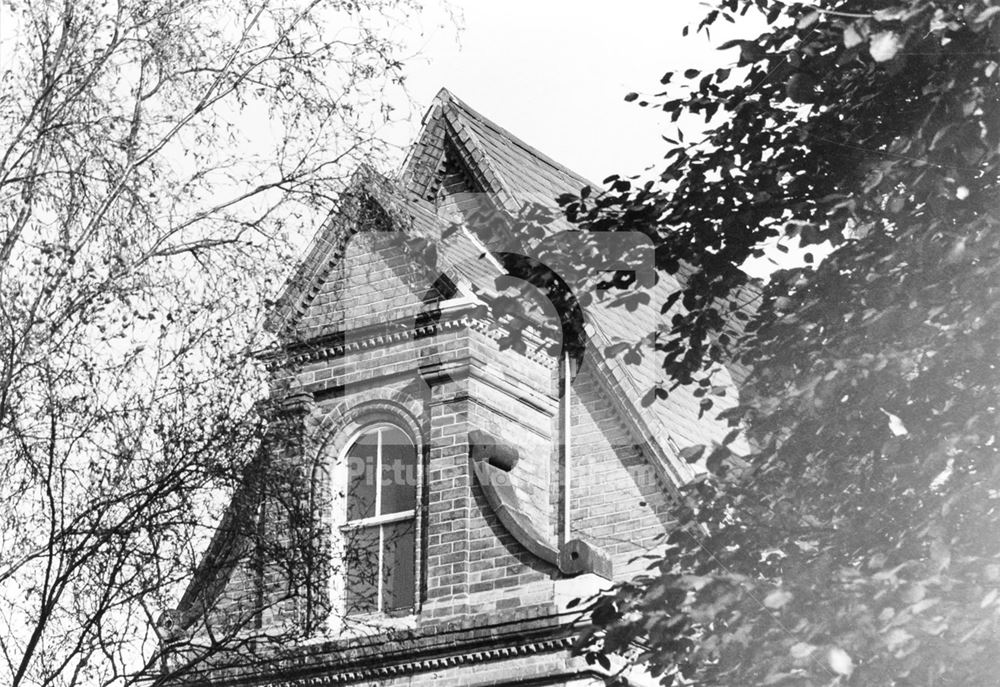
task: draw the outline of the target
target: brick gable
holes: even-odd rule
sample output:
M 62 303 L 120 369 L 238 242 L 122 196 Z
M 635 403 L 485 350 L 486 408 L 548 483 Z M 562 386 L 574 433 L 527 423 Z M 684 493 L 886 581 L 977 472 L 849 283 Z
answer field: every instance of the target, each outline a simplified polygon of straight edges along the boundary
M 302 667 L 289 672 L 331 683 L 417 684 L 434 679 L 457 684 L 506 684 L 530 675 L 539 684 L 588 684 L 604 678 L 570 654 L 566 601 L 609 583 L 642 571 L 642 555 L 654 551 L 671 526 L 675 491 L 694 472 L 675 455 L 676 443 L 710 442 L 721 438 L 726 428 L 700 417 L 694 391 L 682 388 L 652 409 L 640 401 L 658 373 L 650 341 L 637 366 L 606 353 L 617 338 L 657 329 L 658 302 L 677 285 L 664 278 L 653 288 L 650 307 L 625 309 L 594 300 L 577 372 L 566 398 L 556 318 L 543 297 L 523 315 L 495 314 L 485 303 L 504 295 L 500 244 L 481 239 L 466 220 L 485 206 L 501 213 L 520 201 L 544 202 L 585 182 L 443 92 L 432 108 L 398 185 L 368 171 L 359 175 L 342 210 L 325 224 L 269 322 L 282 344 L 269 354 L 275 397 L 290 399 L 273 444 L 264 447 L 266 469 L 291 477 L 286 488 L 256 505 L 282 543 L 306 542 L 309 553 L 295 571 L 260 559 L 260 552 L 233 547 L 228 582 L 188 593 L 188 616 L 196 597 L 214 605 L 213 623 L 258 604 L 256 629 L 298 630 L 329 649 L 324 655 L 303 648 Z M 411 437 L 417 452 L 414 568 L 415 605 L 404 614 L 350 614 L 344 602 L 349 555 L 345 532 L 349 477 L 345 454 L 353 437 L 375 423 L 391 423 Z M 514 624 L 540 622 L 532 647 L 505 633 L 510 651 L 473 660 L 481 637 L 459 634 L 450 650 L 436 645 L 445 661 L 441 670 L 422 662 L 424 637 L 436 637 L 458 625 Z M 366 637 L 405 637 L 398 654 L 384 653 L 382 663 L 401 666 L 407 678 L 383 673 L 377 648 L 360 665 L 350 646 Z M 305 510 L 298 520 L 289 516 L 284 500 Z

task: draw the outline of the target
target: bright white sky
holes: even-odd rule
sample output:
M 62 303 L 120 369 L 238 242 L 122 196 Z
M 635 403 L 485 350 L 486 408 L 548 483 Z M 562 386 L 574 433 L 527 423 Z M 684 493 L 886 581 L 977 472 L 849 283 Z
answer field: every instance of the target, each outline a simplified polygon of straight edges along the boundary
M 597 183 L 612 173 L 637 173 L 660 160 L 667 147 L 660 137 L 668 118 L 661 113 L 622 100 L 629 91 L 656 93 L 660 77 L 667 71 L 697 66 L 702 68 L 732 61 L 735 51 L 717 52 L 702 36 L 681 38 L 682 27 L 703 17 L 709 6 L 696 0 L 634 0 L 612 3 L 589 0 L 478 0 L 455 4 L 461 29 L 440 7 L 427 7 L 413 33 L 421 54 L 408 62 L 407 76 L 414 110 L 399 113 L 409 122 L 393 131 L 392 142 L 405 146 L 415 137 L 422 114 L 443 85 L 469 105 L 556 160 Z M 757 27 L 748 25 L 738 28 L 740 36 L 754 37 Z M 715 45 L 738 34 L 730 31 L 712 36 Z
M 390 129 L 388 139 L 399 148 L 398 161 L 418 133 L 421 119 L 438 90 L 444 86 L 475 109 L 565 166 L 598 184 L 610 174 L 633 175 L 659 164 L 668 147 L 660 135 L 676 131 L 662 111 L 623 101 L 626 93 L 654 94 L 667 88 L 658 83 L 665 72 L 735 65 L 737 50 L 719 51 L 716 46 L 733 38 L 755 38 L 765 26 L 760 18 L 748 18 L 735 26 L 720 19 L 712 28 L 711 41 L 693 28 L 713 6 L 699 0 L 625 0 L 613 4 L 594 0 L 473 0 L 462 3 L 454 0 L 455 17 L 430 2 L 413 29 L 411 42 L 420 53 L 407 62 L 406 75 L 412 104 L 398 103 L 400 124 Z M 764 277 L 778 265 L 787 266 L 800 262 L 803 251 L 793 244 L 788 254 L 768 250 L 768 257 L 746 263 L 743 267 L 755 277 Z M 684 126 L 688 141 L 697 135 L 697 122 Z M 683 26 L 693 24 L 688 37 L 681 36 Z M 669 88 L 684 80 L 675 77 Z

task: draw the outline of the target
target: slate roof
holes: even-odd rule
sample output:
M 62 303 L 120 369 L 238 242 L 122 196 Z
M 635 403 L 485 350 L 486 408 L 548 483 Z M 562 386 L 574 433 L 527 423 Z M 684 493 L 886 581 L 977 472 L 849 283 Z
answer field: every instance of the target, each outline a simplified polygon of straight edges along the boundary
M 446 149 L 459 152 L 471 184 L 501 209 L 515 215 L 526 202 L 557 208 L 556 197 L 594 184 L 546 156 L 442 89 L 425 115 L 422 129 L 396 181 L 392 182 L 367 170 L 355 184 L 367 187 L 409 231 L 425 237 L 438 246 L 440 268 L 454 280 L 481 292 L 493 292 L 494 279 L 504 270 L 472 231 L 453 231 L 454 214 L 447 214 L 434 200 L 441 198 L 441 179 L 447 164 Z M 660 366 L 650 333 L 665 327 L 674 311 L 660 315 L 661 304 L 681 285 L 670 275 L 661 275 L 656 285 L 647 288 L 650 301 L 633 309 L 613 305 L 614 291 L 586 308 L 589 346 L 585 363 L 595 366 L 608 394 L 615 400 L 637 443 L 649 445 L 670 481 L 678 486 L 693 478 L 701 470 L 682 461 L 676 453 L 687 445 L 720 443 L 730 428 L 711 417 L 737 402 L 736 380 L 741 381 L 747 371 L 738 365 L 718 371 L 716 385 L 728 387 L 725 397 L 713 396 L 714 409 L 700 417 L 700 400 L 693 387 L 672 388 L 668 397 L 645 405 L 642 400 L 657 383 L 671 388 Z M 331 233 L 338 223 L 333 219 L 318 234 L 298 276 L 269 322 L 276 331 L 306 310 L 321 281 L 338 258 Z M 646 337 L 639 348 L 641 363 L 625 363 L 623 352 L 609 358 L 608 346 L 620 342 L 635 343 L 641 337 Z M 575 227 L 562 218 L 549 225 L 549 232 L 572 231 Z M 752 288 L 741 296 L 747 309 L 752 309 L 759 295 Z M 741 453 L 746 447 L 738 442 L 730 447 Z
M 709 417 L 736 402 L 737 390 L 729 370 L 720 370 L 717 384 L 730 387 L 726 397 L 713 396 L 715 408 L 699 418 L 700 398 L 694 396 L 694 388 L 682 387 L 672 390 L 667 398 L 646 406 L 642 399 L 657 382 L 671 386 L 664 377 L 650 338 L 641 346 L 641 364 L 625 363 L 622 355 L 610 359 L 604 354 L 610 343 L 631 342 L 664 326 L 673 312 L 661 316 L 660 308 L 665 299 L 681 285 L 672 277 L 661 274 L 657 284 L 649 289 L 650 301 L 632 310 L 612 304 L 614 293 L 589 308 L 590 361 L 602 368 L 611 387 L 623 395 L 623 412 L 634 415 L 639 438 L 656 446 L 668 464 L 675 483 L 689 480 L 697 471 L 676 457 L 676 449 L 689 445 L 721 441 L 729 428 Z M 556 207 L 555 199 L 562 193 L 579 191 L 583 186 L 600 187 L 535 149 L 442 88 L 424 119 L 424 127 L 400 176 L 410 199 L 427 198 L 442 164 L 442 140 L 449 137 L 470 164 L 470 175 L 503 207 L 515 214 L 525 202 Z M 751 309 L 758 295 L 752 289 L 740 297 Z M 563 220 L 553 223 L 552 231 L 571 230 L 575 227 Z M 745 369 L 737 367 L 731 371 L 742 380 Z

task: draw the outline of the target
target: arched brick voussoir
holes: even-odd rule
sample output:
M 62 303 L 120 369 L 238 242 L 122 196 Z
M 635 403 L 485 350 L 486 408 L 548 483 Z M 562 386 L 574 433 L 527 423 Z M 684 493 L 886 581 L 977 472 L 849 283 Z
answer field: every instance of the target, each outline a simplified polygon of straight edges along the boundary
M 382 387 L 360 391 L 341 400 L 335 404 L 317 403 L 307 418 L 308 451 L 314 454 L 309 458 L 316 465 L 336 458 L 345 447 L 350 437 L 363 427 L 376 422 L 389 422 L 400 426 L 409 433 L 419 447 L 425 445 L 426 429 L 419 420 L 423 415 L 424 401 L 404 391 Z
M 379 422 L 388 422 L 400 427 L 412 437 L 420 456 L 427 451 L 427 430 L 418 419 L 423 417 L 423 401 L 407 393 L 382 387 L 363 391 L 335 402 L 319 402 L 313 408 L 307 419 L 304 463 L 311 476 L 311 497 L 319 520 L 331 526 L 337 520 L 335 502 L 338 497 L 343 495 L 334 485 L 341 482 L 340 491 L 346 482 L 334 479 L 338 471 L 347 468 L 338 462 L 351 439 L 365 426 Z

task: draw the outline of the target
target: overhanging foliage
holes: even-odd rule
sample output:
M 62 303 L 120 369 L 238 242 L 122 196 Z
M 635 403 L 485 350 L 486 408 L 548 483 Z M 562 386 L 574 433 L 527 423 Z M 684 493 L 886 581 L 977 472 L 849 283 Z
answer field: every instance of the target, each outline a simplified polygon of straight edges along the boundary
M 670 536 L 668 553 L 643 577 L 594 603 L 594 631 L 581 641 L 587 651 L 616 651 L 639 639 L 650 647 L 643 657 L 668 684 L 905 685 L 994 684 L 1000 612 L 997 423 L 1000 268 L 1000 213 L 997 178 L 1000 161 L 1000 5 L 990 1 L 826 1 L 809 4 L 763 0 L 726 0 L 708 14 L 699 31 L 748 13 L 767 17 L 761 36 L 725 44 L 735 64 L 714 71 L 664 75 L 667 91 L 640 101 L 674 119 L 701 114 L 710 123 L 704 140 L 672 143 L 658 180 L 640 188 L 613 176 L 604 195 L 565 200 L 569 215 L 592 230 L 643 231 L 657 243 L 657 266 L 668 273 L 695 266 L 679 297 L 687 312 L 673 318 L 670 339 L 662 345 L 665 370 L 675 382 L 698 380 L 709 362 L 735 358 L 753 368 L 737 409 L 725 413 L 734 427 L 745 426 L 755 449 L 740 458 L 717 446 L 704 451 L 712 476 L 691 488 L 682 526 Z M 729 303 L 748 279 L 739 268 L 780 237 L 833 252 L 820 262 L 774 272 L 758 313 L 741 334 Z

